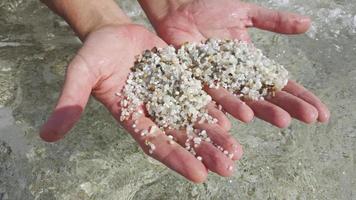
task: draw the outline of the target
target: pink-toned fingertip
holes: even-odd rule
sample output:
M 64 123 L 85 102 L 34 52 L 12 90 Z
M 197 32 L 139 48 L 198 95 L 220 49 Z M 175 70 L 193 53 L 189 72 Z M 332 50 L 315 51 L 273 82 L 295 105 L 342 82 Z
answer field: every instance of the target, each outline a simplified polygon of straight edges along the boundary
M 330 117 L 330 111 L 327 109 L 326 108 L 323 112 L 319 112 L 318 119 L 319 122 L 323 123 L 327 123 L 329 121 Z
M 224 120 L 222 121 L 218 121 L 218 123 L 220 126 L 222 128 L 226 131 L 230 131 L 232 127 L 231 122 L 228 120 Z
M 288 115 L 289 116 L 282 117 L 278 119 L 276 123 L 273 124 L 279 128 L 286 128 L 290 125 L 291 121 L 291 117 Z
M 206 169 L 205 171 L 201 170 L 195 170 L 197 171 L 193 172 L 194 173 L 190 175 L 190 180 L 194 183 L 198 183 L 196 184 L 203 183 L 206 181 L 207 177 L 207 175 L 208 171 Z
M 244 152 L 243 154 L 243 149 L 242 145 L 238 144 L 240 145 L 237 145 L 236 149 L 235 147 L 234 158 L 236 160 L 240 160 L 243 156 Z
M 55 132 L 56 131 L 50 130 L 47 128 L 46 129 L 46 124 L 45 124 L 40 131 L 40 135 L 39 133 L 41 139 L 47 142 L 55 142 L 63 138 L 63 135 L 60 134 Z
M 296 26 L 296 33 L 302 33 L 306 32 L 309 28 L 311 24 L 311 19 L 309 17 L 305 16 L 298 16 L 298 18 L 296 20 L 297 25 Z
M 245 105 L 243 107 L 242 106 L 240 111 L 241 113 L 238 117 L 238 119 L 245 123 L 248 123 L 252 121 L 254 117 L 254 113 L 252 109 L 244 103 Z
M 304 116 L 302 121 L 303 121 L 308 124 L 311 124 L 317 121 L 318 117 L 318 110 L 316 108 L 312 107 L 308 109 L 308 111 L 304 113 Z

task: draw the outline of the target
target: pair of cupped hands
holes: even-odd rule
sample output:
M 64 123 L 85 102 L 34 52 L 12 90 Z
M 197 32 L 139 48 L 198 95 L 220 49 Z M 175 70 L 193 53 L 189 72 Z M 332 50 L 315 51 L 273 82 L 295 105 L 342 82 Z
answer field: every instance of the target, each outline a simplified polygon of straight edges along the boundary
M 147 154 L 150 148 L 144 143 L 147 139 L 156 146 L 155 151 L 149 155 L 193 182 L 204 182 L 209 170 L 223 176 L 232 176 L 235 161 L 241 158 L 243 153 L 242 147 L 229 133 L 231 125 L 225 114 L 212 103 L 208 105 L 209 113 L 219 120 L 217 124 L 199 124 L 196 128 L 206 130 L 213 143 L 203 142 L 195 149 L 196 155 L 202 157 L 202 162 L 184 148 L 186 134 L 181 130 L 170 131 L 166 133 L 160 132 L 156 133 L 154 137 L 143 137 L 132 128 L 133 120 L 120 121 L 120 97 L 114 94 L 121 91 L 137 55 L 141 54 L 144 50 L 156 47 L 163 47 L 169 44 L 178 46 L 185 42 L 196 42 L 203 41 L 209 38 L 236 39 L 251 42 L 247 29 L 252 27 L 284 34 L 297 34 L 304 33 L 310 25 L 309 18 L 295 14 L 270 10 L 253 4 L 232 0 L 197 0 L 174 7 L 157 21 L 151 19 L 157 34 L 151 32 L 142 26 L 131 23 L 116 25 L 105 24 L 99 27 L 86 36 L 83 46 L 68 66 L 64 86 L 54 111 L 40 131 L 40 135 L 45 141 L 52 142 L 59 140 L 70 130 L 79 119 L 91 95 L 99 101 L 110 111 L 112 115 L 132 136 Z M 312 93 L 294 81 L 290 80 L 285 88 L 273 97 L 260 101 L 243 101 L 222 88 L 216 89 L 204 88 L 216 103 L 222 106 L 224 110 L 235 118 L 243 122 L 250 122 L 255 116 L 280 128 L 288 127 L 292 117 L 308 124 L 315 122 L 328 122 L 329 112 L 326 106 Z M 137 130 L 149 129 L 155 122 L 148 116 L 142 116 L 138 119 Z M 232 160 L 215 146 L 219 146 L 233 154 Z M 176 139 L 175 144 L 170 144 L 167 134 L 173 135 Z

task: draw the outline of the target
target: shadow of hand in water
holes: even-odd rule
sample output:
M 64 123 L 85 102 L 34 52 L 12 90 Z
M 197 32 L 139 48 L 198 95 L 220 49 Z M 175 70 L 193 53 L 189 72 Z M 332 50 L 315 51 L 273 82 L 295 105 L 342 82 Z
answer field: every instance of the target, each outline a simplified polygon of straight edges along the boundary
M 72 128 L 79 119 L 82 112 L 83 112 L 83 108 L 78 105 L 74 105 L 76 106 L 69 106 L 65 107 L 55 110 L 47 121 L 45 125 L 41 128 L 41 133 L 40 135 L 42 139 L 48 142 L 54 142 L 63 138 L 68 131 Z

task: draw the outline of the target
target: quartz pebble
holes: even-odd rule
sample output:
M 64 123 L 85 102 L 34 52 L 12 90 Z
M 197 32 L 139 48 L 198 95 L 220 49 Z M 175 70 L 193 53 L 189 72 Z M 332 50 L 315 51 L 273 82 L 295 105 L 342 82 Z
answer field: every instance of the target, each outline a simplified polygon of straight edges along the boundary
M 141 134 L 139 135 L 144 136 L 145 136 L 149 133 L 148 132 L 147 130 L 142 130 Z
M 229 153 L 228 156 L 228 158 L 232 159 L 234 155 L 233 153 Z
M 177 50 L 178 58 L 182 61 L 186 63 L 196 78 L 200 80 L 205 84 L 212 88 L 217 88 L 222 87 L 235 94 L 246 99 L 257 100 L 262 100 L 267 96 L 273 96 L 275 92 L 282 89 L 288 83 L 288 71 L 281 65 L 263 55 L 262 51 L 258 49 L 251 44 L 245 42 L 234 40 L 226 40 L 210 39 L 203 43 L 187 43 Z
M 171 135 L 166 136 L 168 137 L 168 140 L 169 144 L 174 144 L 174 137 Z
M 153 153 L 156 148 L 156 146 L 151 142 L 146 140 L 145 142 L 146 146 L 150 147 L 149 148 L 149 152 L 148 150 L 149 154 L 153 154 Z
M 137 120 L 144 114 L 142 110 L 136 110 L 143 104 L 148 114 L 158 127 L 153 126 L 148 130 L 143 130 L 140 135 L 152 134 L 159 130 L 176 129 L 186 129 L 187 139 L 184 147 L 193 154 L 196 154 L 191 145 L 197 147 L 202 141 L 211 142 L 205 130 L 200 131 L 193 128 L 195 123 L 217 123 L 218 120 L 209 115 L 207 109 L 207 104 L 213 101 L 203 89 L 203 84 L 213 88 L 225 88 L 236 96 L 252 100 L 262 100 L 268 96 L 272 96 L 286 85 L 288 80 L 288 71 L 281 65 L 263 55 L 261 51 L 250 44 L 235 40 L 226 40 L 210 39 L 203 43 L 187 43 L 176 49 L 171 46 L 144 51 L 137 59 L 129 75 L 122 93 L 115 93 L 120 97 L 121 115 L 119 120 L 123 121 L 131 118 L 136 121 L 132 127 L 136 128 Z M 218 146 L 219 150 L 230 157 L 229 152 Z M 218 110 L 223 110 L 222 105 L 217 105 Z M 169 136 L 169 141 L 173 144 L 173 137 Z M 155 146 L 150 144 L 152 153 Z M 135 132 L 140 131 L 135 128 Z
M 140 105 L 144 104 L 148 113 L 160 128 L 168 128 L 175 129 L 186 128 L 188 131 L 192 130 L 193 124 L 199 119 L 214 123 L 216 121 L 207 112 L 206 105 L 211 101 L 211 97 L 204 91 L 201 81 L 195 78 L 191 71 L 189 71 L 186 64 L 180 62 L 174 47 L 169 46 L 165 48 L 155 48 L 151 51 L 147 50 L 137 59 L 131 73 L 129 74 L 127 82 L 123 91 L 124 98 L 120 102 L 122 109 L 120 120 L 128 119 L 132 115 L 136 118 L 136 110 Z

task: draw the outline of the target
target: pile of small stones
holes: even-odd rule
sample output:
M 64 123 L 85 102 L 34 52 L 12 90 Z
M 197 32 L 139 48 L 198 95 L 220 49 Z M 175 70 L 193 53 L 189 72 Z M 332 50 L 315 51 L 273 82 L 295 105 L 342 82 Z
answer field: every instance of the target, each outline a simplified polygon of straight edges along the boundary
M 193 128 L 196 123 L 217 123 L 217 120 L 208 114 L 207 104 L 213 101 L 203 89 L 204 84 L 212 88 L 224 88 L 243 99 L 260 100 L 267 96 L 273 96 L 276 91 L 281 90 L 288 82 L 288 71 L 282 66 L 264 56 L 261 51 L 250 44 L 243 42 L 231 40 L 220 40 L 210 39 L 203 43 L 187 43 L 176 49 L 171 46 L 144 51 L 137 59 L 129 75 L 121 95 L 121 122 L 131 117 L 135 119 L 142 115 L 143 111 L 136 111 L 143 104 L 149 115 L 157 125 L 147 130 L 134 130 L 143 136 L 154 134 L 155 130 L 185 129 L 187 134 L 186 149 L 195 154 L 194 150 L 191 146 L 192 142 L 196 147 L 202 141 L 211 142 L 205 130 L 198 130 Z M 151 152 L 156 148 L 152 143 L 145 141 Z M 233 156 L 220 147 L 229 157 Z M 168 136 L 173 141 L 174 137 Z M 197 159 L 202 160 L 198 155 Z M 137 124 L 133 124 L 134 129 Z
M 263 100 L 265 96 L 273 96 L 275 91 L 281 90 L 288 83 L 288 71 L 281 65 L 263 55 L 262 52 L 251 44 L 241 41 L 223 40 L 214 40 L 210 39 L 205 43 L 193 44 L 195 43 L 188 43 L 184 45 L 177 51 L 178 57 L 190 70 L 194 75 L 194 77 L 200 80 L 211 88 L 217 88 L 222 87 L 237 95 L 246 99 L 255 100 Z

